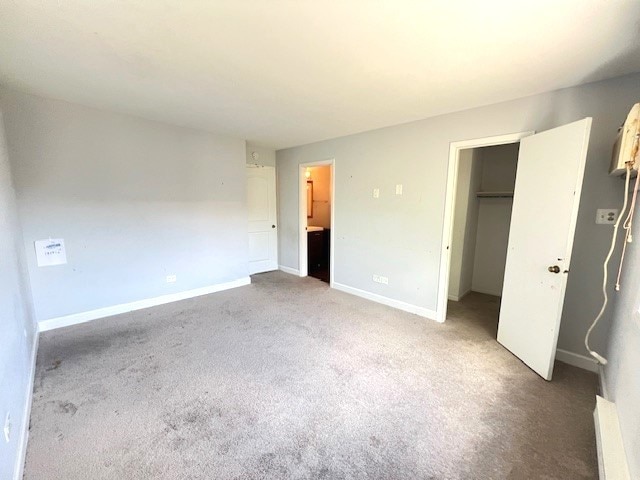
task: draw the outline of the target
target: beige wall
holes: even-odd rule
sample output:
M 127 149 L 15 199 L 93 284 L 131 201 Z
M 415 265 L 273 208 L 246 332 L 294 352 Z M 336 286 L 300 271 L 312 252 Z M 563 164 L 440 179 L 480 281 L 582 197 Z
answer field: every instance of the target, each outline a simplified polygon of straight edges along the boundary
M 319 167 L 310 167 L 311 177 L 308 179 L 313 181 L 313 195 L 314 199 L 313 208 L 313 216 L 307 219 L 307 224 L 327 228 L 331 227 L 331 166 L 323 166 Z

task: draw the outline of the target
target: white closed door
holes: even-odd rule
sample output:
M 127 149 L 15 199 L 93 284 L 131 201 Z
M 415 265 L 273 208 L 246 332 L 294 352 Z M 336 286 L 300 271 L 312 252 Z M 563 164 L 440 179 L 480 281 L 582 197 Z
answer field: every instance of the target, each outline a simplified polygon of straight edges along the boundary
M 591 117 L 579 121 L 521 139 L 518 162 L 497 340 L 543 378 L 551 379 L 570 263 L 591 125 Z
M 249 273 L 252 274 L 275 270 L 278 268 L 277 254 L 276 191 L 275 168 L 267 166 L 257 166 L 249 165 L 247 169 L 247 193 L 248 215 L 249 249 Z

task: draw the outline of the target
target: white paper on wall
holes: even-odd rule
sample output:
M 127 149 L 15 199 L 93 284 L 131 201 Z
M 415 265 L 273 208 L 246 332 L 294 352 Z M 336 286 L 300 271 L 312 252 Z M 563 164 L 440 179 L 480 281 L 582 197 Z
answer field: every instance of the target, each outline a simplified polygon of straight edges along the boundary
M 35 246 L 38 267 L 47 266 L 51 266 L 65 264 L 67 263 L 65 248 L 63 239 L 48 239 L 44 240 L 39 240 L 34 242 Z

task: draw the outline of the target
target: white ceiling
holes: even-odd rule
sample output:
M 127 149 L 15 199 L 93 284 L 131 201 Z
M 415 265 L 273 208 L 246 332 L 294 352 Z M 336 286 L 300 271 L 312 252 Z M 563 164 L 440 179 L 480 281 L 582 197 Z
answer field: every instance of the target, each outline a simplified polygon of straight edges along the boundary
M 512 1 L 292 0 L 3 0 L 0 4 L 0 82 L 23 91 L 168 122 L 230 134 L 264 146 L 281 148 L 363 131 L 629 73 L 640 71 L 640 0 L 556 0 Z

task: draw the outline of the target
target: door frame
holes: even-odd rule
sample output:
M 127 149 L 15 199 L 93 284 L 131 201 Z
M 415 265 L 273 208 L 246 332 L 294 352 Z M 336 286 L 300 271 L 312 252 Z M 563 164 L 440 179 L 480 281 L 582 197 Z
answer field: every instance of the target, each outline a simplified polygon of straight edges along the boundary
M 306 194 L 307 180 L 305 173 L 306 169 L 310 167 L 327 166 L 331 167 L 331 187 L 330 198 L 331 206 L 330 213 L 331 217 L 330 226 L 331 231 L 330 236 L 330 257 L 329 261 L 330 279 L 329 286 L 334 287 L 335 221 L 335 158 L 299 164 L 299 215 L 298 226 L 299 276 L 304 277 L 308 276 L 307 243 L 307 192 Z
M 436 315 L 436 320 L 441 323 L 446 320 L 451 256 L 450 246 L 452 241 L 456 193 L 457 189 L 460 150 L 516 143 L 528 136 L 533 135 L 535 131 L 523 131 L 514 133 L 467 140 L 451 142 L 449 152 L 447 183 L 445 200 L 441 250 Z

